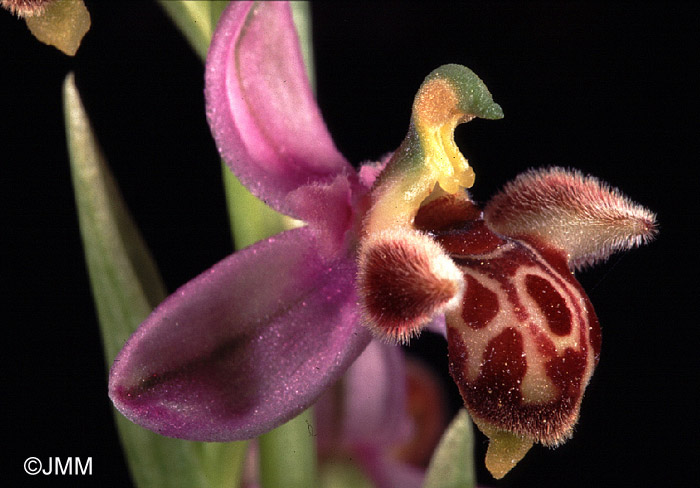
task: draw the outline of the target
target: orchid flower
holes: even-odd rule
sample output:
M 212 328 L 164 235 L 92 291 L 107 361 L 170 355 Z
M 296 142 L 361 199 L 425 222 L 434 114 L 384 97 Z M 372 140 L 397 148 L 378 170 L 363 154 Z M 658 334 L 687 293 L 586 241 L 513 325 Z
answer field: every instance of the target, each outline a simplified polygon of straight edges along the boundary
M 421 362 L 407 358 L 399 348 L 373 340 L 339 382 L 324 393 L 315 405 L 316 429 L 321 470 L 331 474 L 337 466 L 341 472 L 354 466 L 377 487 L 421 487 L 426 467 L 447 423 L 447 411 L 445 398 L 437 379 Z
M 212 39 L 206 65 L 206 98 L 208 118 L 222 157 L 251 192 L 282 213 L 307 222 L 306 227 L 290 230 L 231 255 L 174 293 L 140 326 L 116 359 L 110 375 L 110 395 L 117 408 L 135 422 L 164 435 L 195 440 L 225 441 L 253 438 L 289 420 L 311 405 L 324 390 L 336 382 L 372 339 L 370 331 L 361 325 L 355 282 L 356 271 L 355 250 L 362 205 L 369 186 L 336 149 L 326 129 L 308 84 L 288 4 L 272 2 L 251 3 L 232 3 L 222 15 Z
M 110 395 L 117 408 L 132 421 L 166 436 L 209 441 L 246 440 L 274 428 L 304 410 L 340 378 L 373 338 L 406 342 L 443 313 L 446 318 L 450 371 L 476 424 L 491 439 L 486 464 L 495 477 L 501 477 L 537 442 L 553 447 L 567 440 L 577 419 L 581 398 L 600 354 L 600 334 L 595 312 L 571 271 L 606 258 L 610 253 L 648 241 L 655 233 L 654 215 L 594 178 L 563 169 L 535 170 L 519 176 L 481 210 L 464 190 L 474 183 L 474 172 L 453 141 L 454 127 L 475 118 L 498 119 L 503 114 L 480 79 L 464 66 L 446 65 L 430 73 L 416 93 L 407 138 L 389 158 L 356 171 L 334 147 L 309 88 L 288 5 L 272 2 L 251 3 L 233 3 L 220 18 L 207 58 L 205 90 L 208 120 L 221 155 L 242 183 L 272 208 L 307 223 L 231 255 L 176 291 L 142 324 L 117 357 L 110 373 Z
M 75 55 L 84 36 L 90 28 L 91 21 L 89 13 L 82 0 L 0 0 L 0 5 L 19 17 L 24 18 L 28 28 L 37 39 L 45 44 L 52 45 L 66 54 L 71 56 Z
M 356 480 L 347 486 L 363 486 L 417 488 L 423 485 L 425 470 L 447 424 L 447 406 L 444 393 L 435 375 L 420 361 L 406 357 L 399 348 L 373 340 L 351 366 L 341 380 L 323 394 L 314 406 L 315 426 L 308 431 L 317 440 L 319 464 L 319 486 L 344 486 L 348 479 Z M 255 442 L 248 451 L 243 486 L 249 488 L 259 487 L 260 472 L 257 446 Z

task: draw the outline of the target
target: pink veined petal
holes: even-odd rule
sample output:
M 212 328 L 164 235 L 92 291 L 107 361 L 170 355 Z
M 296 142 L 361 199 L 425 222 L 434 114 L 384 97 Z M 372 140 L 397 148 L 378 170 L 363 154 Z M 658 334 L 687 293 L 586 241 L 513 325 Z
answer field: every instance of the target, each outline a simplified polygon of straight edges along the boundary
M 133 422 L 166 436 L 205 441 L 226 441 L 252 438 L 285 422 L 313 403 L 323 390 L 337 380 L 370 341 L 370 334 L 359 324 L 354 287 L 355 263 L 347 257 L 330 262 L 320 259 L 312 233 L 306 227 L 289 231 L 254 245 L 222 261 L 181 288 L 154 311 L 129 340 L 115 361 L 110 374 L 110 396 L 118 409 Z
M 287 2 L 233 2 L 222 15 L 212 39 L 206 65 L 205 91 L 208 120 L 221 155 L 240 180 L 254 194 L 276 209 L 296 217 L 294 209 L 285 204 L 284 197 L 291 191 L 305 184 L 329 180 L 341 173 L 353 174 L 354 170 L 337 150 L 327 130 L 309 85 L 290 8 Z

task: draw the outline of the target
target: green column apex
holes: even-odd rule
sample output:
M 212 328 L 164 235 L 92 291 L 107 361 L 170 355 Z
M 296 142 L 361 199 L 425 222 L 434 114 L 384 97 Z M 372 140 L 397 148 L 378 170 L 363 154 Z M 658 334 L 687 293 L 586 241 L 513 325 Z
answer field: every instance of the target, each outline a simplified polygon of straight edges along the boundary
M 371 232 L 391 227 L 410 225 L 420 205 L 438 185 L 441 190 L 454 195 L 459 189 L 472 187 L 474 181 L 474 173 L 454 141 L 454 131 L 458 124 L 467 122 L 476 117 L 493 120 L 503 118 L 502 108 L 493 101 L 492 97 L 482 80 L 469 69 L 458 64 L 448 64 L 437 68 L 426 77 L 414 99 L 408 134 L 389 162 L 386 169 L 376 183 L 373 192 L 373 207 L 367 222 L 367 230 Z

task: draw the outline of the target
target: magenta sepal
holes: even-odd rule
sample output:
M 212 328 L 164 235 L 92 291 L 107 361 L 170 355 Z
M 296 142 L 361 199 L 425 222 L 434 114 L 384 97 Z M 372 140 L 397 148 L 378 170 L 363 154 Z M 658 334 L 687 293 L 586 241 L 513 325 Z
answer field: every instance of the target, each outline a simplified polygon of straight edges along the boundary
M 373 340 L 347 371 L 341 383 L 324 394 L 315 405 L 316 423 L 320 456 L 334 463 L 339 459 L 350 458 L 356 463 L 378 488 L 389 488 L 393 487 L 416 488 L 421 487 L 425 471 L 400 459 L 396 455 L 402 444 L 410 440 L 412 429 L 416 428 L 407 408 L 407 375 L 404 355 L 399 347 Z
M 207 116 L 222 157 L 250 191 L 276 209 L 307 221 L 306 228 L 283 233 L 228 257 L 178 290 L 151 314 L 127 343 L 116 359 L 110 375 L 109 393 L 116 407 L 131 421 L 163 435 L 201 441 L 226 441 L 252 438 L 284 423 L 312 404 L 324 389 L 338 379 L 369 343 L 372 335 L 360 325 L 355 288 L 356 263 L 350 251 L 358 204 L 372 181 L 363 182 L 336 149 L 326 129 L 307 80 L 288 3 L 233 2 L 223 14 L 215 31 L 207 60 L 206 89 Z
M 370 341 L 371 334 L 358 323 L 357 299 L 354 288 L 355 264 L 349 257 L 327 261 L 321 258 L 312 231 L 303 228 L 286 232 L 250 247 L 225 259 L 181 288 L 156 309 L 129 340 L 114 362 L 109 378 L 109 393 L 116 407 L 133 422 L 166 436 L 204 441 L 228 441 L 252 438 L 277 426 L 304 410 L 329 386 L 339 378 Z
M 328 182 L 340 174 L 354 177 L 355 171 L 337 150 L 323 120 L 308 82 L 290 7 L 287 2 L 233 2 L 222 15 L 213 37 L 206 63 L 205 93 L 207 117 L 221 156 L 244 185 L 255 195 L 277 210 L 294 217 L 300 218 L 293 202 L 286 201 L 287 195 L 302 186 L 320 182 Z
M 342 390 L 342 406 L 337 403 L 338 391 L 328 390 L 317 404 L 316 413 L 319 436 L 319 444 L 320 448 L 337 447 L 338 439 L 342 439 L 344 447 L 379 449 L 407 440 L 410 433 L 411 423 L 406 406 L 406 374 L 403 353 L 399 347 L 373 340 L 347 371 L 340 386 Z
M 407 410 L 406 369 L 403 352 L 394 345 L 373 341 L 353 365 L 349 368 L 345 377 L 343 440 L 378 488 L 389 488 L 393 487 L 416 488 L 421 487 L 425 471 L 392 456 L 392 449 L 396 450 L 403 443 L 409 440 L 414 424 Z

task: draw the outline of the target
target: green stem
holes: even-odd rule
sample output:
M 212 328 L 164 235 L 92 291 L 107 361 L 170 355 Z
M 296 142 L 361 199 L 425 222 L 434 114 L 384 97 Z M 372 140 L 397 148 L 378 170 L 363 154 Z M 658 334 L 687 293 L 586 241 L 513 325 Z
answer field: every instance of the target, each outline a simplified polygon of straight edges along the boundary
M 317 486 L 317 468 L 312 409 L 308 409 L 296 418 L 277 428 L 259 437 L 260 466 L 259 467 L 261 488 L 275 488 L 284 486 L 286 488 L 305 488 Z
M 262 488 L 275 488 L 281 486 L 292 488 L 302 488 L 317 486 L 317 465 L 315 441 L 313 434 L 313 411 L 310 409 L 288 423 L 270 432 L 259 437 L 260 457 L 260 479 Z M 314 74 L 310 8 L 309 2 L 292 2 L 292 11 L 299 38 L 308 76 L 312 87 L 315 92 L 315 78 Z M 259 222 L 260 228 L 271 231 L 270 223 L 276 223 L 272 218 L 265 218 L 265 223 Z M 281 222 L 288 227 L 290 222 Z M 248 216 L 257 214 L 246 213 Z

